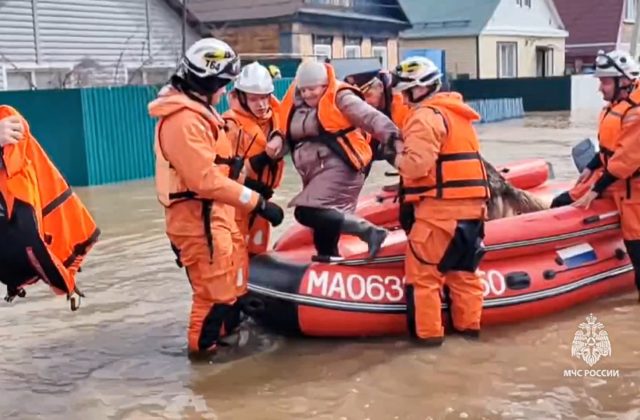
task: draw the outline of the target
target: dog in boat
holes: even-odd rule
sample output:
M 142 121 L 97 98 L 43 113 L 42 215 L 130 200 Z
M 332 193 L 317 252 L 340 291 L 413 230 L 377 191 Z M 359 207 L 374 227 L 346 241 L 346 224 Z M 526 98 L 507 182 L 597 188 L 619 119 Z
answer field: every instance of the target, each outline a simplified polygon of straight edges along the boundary
M 525 190 L 522 190 L 511 185 L 493 165 L 483 158 L 482 159 L 486 169 L 491 197 L 488 203 L 488 216 L 489 220 L 493 220 L 548 209 L 549 205 Z

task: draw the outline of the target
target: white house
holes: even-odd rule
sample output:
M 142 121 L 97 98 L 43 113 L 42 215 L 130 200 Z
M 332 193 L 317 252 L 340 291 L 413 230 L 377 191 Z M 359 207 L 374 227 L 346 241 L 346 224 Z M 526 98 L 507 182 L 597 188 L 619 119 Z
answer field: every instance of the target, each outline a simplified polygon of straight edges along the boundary
M 412 24 L 412 28 L 400 34 L 400 55 L 419 49 L 445 49 L 446 70 L 454 77 L 487 78 L 538 77 L 560 75 L 564 73 L 565 40 L 568 34 L 552 0 L 457 0 L 453 1 L 431 0 L 399 0 Z
M 38 89 L 80 86 L 114 85 L 164 82 L 172 69 L 173 70 L 182 51 L 182 22 L 179 5 L 175 0 L 0 0 L 0 90 Z M 199 38 L 198 32 L 189 25 L 186 31 L 187 46 Z

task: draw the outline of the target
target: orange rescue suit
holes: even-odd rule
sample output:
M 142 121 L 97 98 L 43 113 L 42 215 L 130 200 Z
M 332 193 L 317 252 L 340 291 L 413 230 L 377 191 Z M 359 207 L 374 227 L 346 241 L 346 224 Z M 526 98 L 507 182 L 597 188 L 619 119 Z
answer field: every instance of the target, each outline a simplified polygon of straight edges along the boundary
M 613 197 L 621 216 L 621 225 L 623 237 L 626 241 L 633 241 L 640 240 L 640 84 L 636 83 L 634 90 L 630 93 L 629 98 L 608 106 L 601 112 L 598 136 L 600 150 L 599 154 L 604 172 L 613 175 L 617 180 L 605 189 L 605 194 Z
M 323 142 L 346 163 L 357 171 L 364 171 L 372 159 L 372 151 L 368 140 L 362 130 L 352 126 L 348 119 L 344 116 L 337 106 L 336 102 L 337 94 L 343 90 L 350 90 L 363 99 L 362 93 L 355 86 L 336 80 L 334 68 L 329 64 L 324 64 L 327 69 L 328 83 L 327 89 L 321 98 L 317 107 L 321 134 L 316 138 L 306 138 L 301 141 L 318 141 Z M 294 81 L 290 87 L 281 104 L 281 127 L 288 127 L 290 118 L 294 110 L 294 97 L 296 86 Z
M 231 161 L 233 151 L 224 131 L 224 122 L 214 109 L 192 99 L 173 88 L 166 88 L 148 105 L 151 116 L 159 118 L 156 130 L 155 143 L 156 169 L 155 179 L 158 198 L 165 209 L 166 231 L 181 266 L 185 266 L 193 291 L 193 299 L 188 338 L 188 346 L 191 353 L 214 350 L 226 324 L 239 311 L 236 298 L 236 278 L 237 268 L 234 264 L 231 232 L 235 229 L 235 207 L 247 212 L 254 209 L 258 202 L 258 194 L 229 178 Z
M 263 164 L 256 164 L 252 163 L 254 157 L 264 154 L 267 143 L 273 133 L 278 133 L 284 138 L 280 131 L 279 103 L 275 97 L 271 96 L 270 101 L 271 109 L 268 116 L 260 121 L 246 110 L 234 106 L 223 115 L 226 125 L 226 131 L 235 155 L 244 159 L 246 172 L 245 185 L 262 194 L 265 200 L 270 199 L 274 189 L 279 187 L 282 181 L 284 169 L 284 159 L 269 160 Z M 253 212 L 249 213 L 237 210 L 235 220 L 238 226 L 239 234 L 234 236 L 235 253 L 243 272 L 238 274 L 238 297 L 246 293 L 248 274 L 248 262 L 250 256 L 266 252 L 270 240 L 271 226 L 267 220 L 257 215 Z
M 24 136 L 15 144 L 9 144 L 2 147 L 2 168 L 0 172 L 0 185 L 2 212 L 0 224 L 3 238 L 0 268 L 0 280 L 7 284 L 9 301 L 17 295 L 24 296 L 23 285 L 42 280 L 47 283 L 55 294 L 66 294 L 71 301 L 71 310 L 77 310 L 81 294 L 77 289 L 75 277 L 85 257 L 99 238 L 100 232 L 90 213 L 70 187 L 31 133 L 26 120 L 12 107 L 0 105 L 0 119 L 18 115 L 24 127 Z
M 413 203 L 415 221 L 410 229 L 405 264 L 407 283 L 407 313 L 410 332 L 422 342 L 429 344 L 441 344 L 444 332 L 441 316 L 441 303 L 440 291 L 445 283 L 449 287 L 451 302 L 450 307 L 454 328 L 464 334 L 475 335 L 479 334 L 483 297 L 482 283 L 476 272 L 483 254 L 484 221 L 486 217 L 486 201 L 489 196 L 487 177 L 479 153 L 479 142 L 472 123 L 481 117 L 462 101 L 461 94 L 453 93 L 439 93 L 417 105 L 411 112 L 403 126 L 404 149 L 396 161 L 403 185 L 401 199 Z

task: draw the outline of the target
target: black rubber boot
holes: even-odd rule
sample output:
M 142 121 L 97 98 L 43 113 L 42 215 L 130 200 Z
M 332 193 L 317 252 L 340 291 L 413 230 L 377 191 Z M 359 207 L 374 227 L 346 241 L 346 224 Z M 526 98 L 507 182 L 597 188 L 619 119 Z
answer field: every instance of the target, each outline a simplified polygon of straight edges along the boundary
M 377 254 L 388 234 L 388 230 L 377 226 L 364 219 L 351 215 L 345 215 L 342 223 L 341 230 L 342 233 L 349 234 L 356 236 L 368 244 L 369 252 L 369 258 L 373 258 Z

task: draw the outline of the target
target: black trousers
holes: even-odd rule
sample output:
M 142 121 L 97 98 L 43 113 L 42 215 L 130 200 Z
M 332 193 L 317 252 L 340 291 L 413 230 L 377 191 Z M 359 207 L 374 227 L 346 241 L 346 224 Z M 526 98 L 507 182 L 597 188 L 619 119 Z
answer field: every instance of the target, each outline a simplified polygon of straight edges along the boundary
M 295 207 L 294 215 L 295 219 L 301 224 L 312 229 L 315 248 L 318 255 L 331 256 L 339 256 L 338 248 L 338 244 L 344 219 L 344 215 L 340 211 L 333 209 L 323 209 L 301 206 Z

